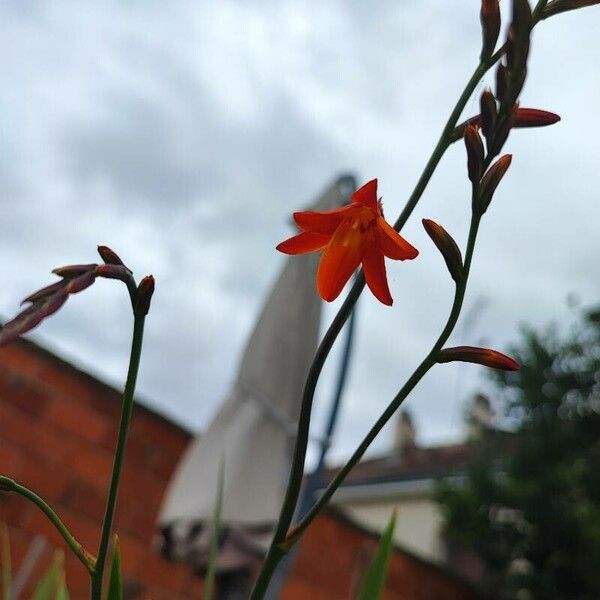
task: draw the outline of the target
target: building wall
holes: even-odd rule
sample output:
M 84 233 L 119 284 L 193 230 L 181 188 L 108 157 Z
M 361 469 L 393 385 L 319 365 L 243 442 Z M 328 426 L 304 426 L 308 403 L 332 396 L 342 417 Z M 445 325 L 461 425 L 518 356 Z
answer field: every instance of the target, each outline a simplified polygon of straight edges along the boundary
M 120 414 L 120 396 L 116 391 L 31 344 L 21 341 L 0 350 L 0 472 L 15 479 L 38 493 L 51 504 L 78 539 L 95 554 L 98 543 Z M 160 502 L 172 472 L 189 438 L 186 432 L 138 405 L 134 412 L 115 524 L 122 543 L 124 570 L 131 598 L 151 598 L 155 600 L 176 600 L 200 596 L 201 581 L 193 576 L 185 566 L 169 564 L 152 549 L 152 541 Z M 36 581 L 50 562 L 54 549 L 64 547 L 62 540 L 41 512 L 29 502 L 14 494 L 0 494 L 0 520 L 8 523 L 12 552 L 13 574 L 17 573 L 36 536 L 46 543 L 30 579 Z M 77 560 L 66 551 L 67 580 L 73 600 L 89 598 L 87 573 Z M 30 598 L 31 584 L 21 598 Z
M 395 533 L 395 541 L 398 545 L 427 560 L 442 564 L 445 559 L 445 552 L 441 534 L 443 523 L 442 516 L 436 503 L 432 500 L 430 495 L 399 497 L 393 500 L 381 500 L 375 499 L 370 501 L 348 502 L 338 506 L 343 513 L 368 530 L 374 532 L 383 531 L 388 523 L 393 510 L 397 508 L 397 523 Z
M 354 598 L 362 577 L 374 554 L 378 541 L 378 536 L 370 535 L 345 519 L 330 512 L 326 512 L 317 518 L 300 543 L 300 548 L 291 576 L 282 591 L 281 600 L 350 600 Z M 482 600 L 482 596 L 463 581 L 451 576 L 447 572 L 402 551 L 396 551 L 391 557 L 384 592 L 380 600 Z
M 0 350 L 0 473 L 12 477 L 37 492 L 53 506 L 76 537 L 94 553 L 97 547 L 120 415 L 120 393 L 30 343 L 21 341 Z M 127 598 L 145 600 L 185 600 L 202 597 L 202 580 L 192 574 L 188 566 L 169 563 L 160 557 L 153 546 L 157 515 L 164 491 L 181 454 L 190 439 L 188 433 L 137 404 L 134 411 L 115 523 L 122 545 Z M 351 598 L 377 544 L 377 539 L 339 516 L 330 513 L 319 516 L 306 535 L 282 595 L 282 600 L 347 600 Z M 35 583 L 47 568 L 56 548 L 66 548 L 62 540 L 37 507 L 17 495 L 0 493 L 0 520 L 8 525 L 12 550 L 13 573 L 17 574 L 26 557 L 41 539 L 44 545 L 20 600 L 30 598 Z M 397 552 L 392 556 L 385 600 L 479 600 L 475 592 L 443 571 L 403 552 Z M 87 572 L 67 550 L 66 555 L 67 582 L 73 600 L 83 600 L 89 597 Z M 410 535 L 428 526 L 421 506 L 400 508 L 400 531 Z M 371 511 L 361 509 L 356 512 L 366 524 L 378 525 L 389 517 L 389 510 Z M 409 527 L 412 518 L 417 525 Z

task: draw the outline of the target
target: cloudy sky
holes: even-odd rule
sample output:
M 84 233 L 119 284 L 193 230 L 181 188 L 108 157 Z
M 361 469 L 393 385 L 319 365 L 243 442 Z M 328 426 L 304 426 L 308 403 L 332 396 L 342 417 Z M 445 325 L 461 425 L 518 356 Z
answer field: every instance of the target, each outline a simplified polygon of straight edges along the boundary
M 0 5 L 0 282 L 0 315 L 13 315 L 21 298 L 51 280 L 49 269 L 62 264 L 95 261 L 95 245 L 103 242 L 118 251 L 138 275 L 154 272 L 158 287 L 149 321 L 139 387 L 145 403 L 191 428 L 205 427 L 230 387 L 242 348 L 265 293 L 285 260 L 273 246 L 290 233 L 289 213 L 307 204 L 340 173 L 351 172 L 362 182 L 378 176 L 388 218 L 393 221 L 407 198 L 451 108 L 477 62 L 480 40 L 477 2 L 401 2 L 229 0 L 210 1 L 122 0 L 69 1 L 1 0 Z M 549 129 L 514 132 L 506 149 L 514 154 L 513 165 L 482 226 L 466 304 L 466 319 L 454 339 L 461 343 L 485 343 L 501 349 L 517 337 L 519 324 L 569 319 L 566 297 L 574 292 L 585 306 L 599 302 L 600 144 L 600 72 L 599 9 L 595 7 L 545 21 L 535 30 L 529 79 L 521 103 L 560 112 L 563 122 Z M 422 251 L 418 261 L 388 264 L 394 307 L 387 309 L 366 294 L 359 304 L 356 351 L 334 452 L 346 456 L 430 346 L 447 316 L 453 288 L 440 258 L 419 224 L 424 216 L 440 221 L 463 246 L 470 215 L 464 153 L 459 143 L 449 151 L 403 234 Z M 124 380 L 131 321 L 124 292 L 113 282 L 103 281 L 75 299 L 31 337 L 114 384 Z M 408 401 L 424 444 L 460 437 L 465 398 L 483 384 L 481 367 L 444 365 L 432 371 Z M 318 398 L 315 426 L 318 433 L 336 361 L 335 354 Z M 390 444 L 390 429 L 379 438 L 375 451 Z M 477 111 L 476 95 L 468 103 L 465 117 Z M 326 309 L 330 320 L 339 302 Z

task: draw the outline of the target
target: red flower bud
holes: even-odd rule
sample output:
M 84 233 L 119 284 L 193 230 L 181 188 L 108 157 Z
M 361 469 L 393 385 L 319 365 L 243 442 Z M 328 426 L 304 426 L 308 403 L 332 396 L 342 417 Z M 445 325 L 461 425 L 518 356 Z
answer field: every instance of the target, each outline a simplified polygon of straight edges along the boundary
M 103 260 L 106 264 L 119 265 L 125 266 L 123 262 L 117 254 L 113 250 L 106 246 L 101 245 L 97 247 L 97 249 L 99 254 Z
M 512 126 L 517 128 L 540 127 L 551 125 L 561 120 L 560 116 L 554 113 L 540 109 L 530 108 L 523 108 L 517 107 L 513 114 L 513 122 Z
M 500 15 L 499 0 L 482 0 L 481 6 L 480 17 L 482 28 L 482 36 L 483 40 L 481 56 L 482 60 L 488 58 L 493 54 L 497 41 L 499 35 L 501 19 Z
M 508 82 L 508 72 L 506 66 L 499 62 L 496 73 L 496 97 L 501 103 L 505 101 L 507 96 Z
M 123 265 L 109 264 L 105 264 L 103 265 L 98 265 L 95 270 L 96 275 L 104 278 L 113 279 L 117 279 L 126 282 L 131 278 L 131 272 L 128 268 Z
M 458 283 L 462 275 L 463 268 L 463 264 L 461 252 L 458 246 L 452 237 L 443 227 L 431 220 L 423 218 L 422 223 L 427 233 L 434 243 L 442 255 L 446 263 L 449 272 L 454 280 Z
M 53 273 L 61 277 L 68 278 L 72 278 L 87 272 L 92 271 L 99 265 L 96 264 L 83 264 L 79 265 L 70 265 L 54 269 L 52 272 Z
M 48 300 L 41 305 L 41 317 L 45 318 L 53 314 L 59 310 L 66 301 L 68 297 L 68 294 L 66 290 L 58 292 L 52 296 L 48 298 Z
M 479 190 L 479 195 L 477 204 L 481 214 L 485 213 L 491 201 L 497 187 L 510 166 L 512 159 L 512 155 L 508 154 L 498 159 L 488 170 L 482 179 Z
M 31 330 L 39 324 L 42 320 L 55 312 L 64 304 L 68 297 L 67 291 L 63 288 L 53 294 L 32 304 L 5 325 L 0 331 L 0 346 L 3 346 L 13 341 L 25 333 Z
M 68 294 L 72 294 L 77 293 L 85 289 L 93 284 L 96 278 L 96 275 L 95 271 L 90 271 L 70 280 L 66 286 L 65 289 Z
M 486 89 L 482 94 L 480 98 L 480 113 L 481 127 L 489 149 L 496 125 L 497 115 L 497 109 L 496 100 L 490 89 Z
M 138 315 L 144 315 L 148 314 L 152 297 L 155 287 L 155 281 L 153 276 L 149 275 L 142 279 L 137 289 L 135 312 Z
M 506 54 L 507 62 L 507 66 L 510 73 L 511 87 L 509 94 L 514 102 L 517 98 L 524 82 L 527 59 L 529 51 L 530 35 L 533 23 L 531 9 L 528 0 L 513 0 L 512 5 L 512 19 L 507 38 L 507 50 Z
M 493 368 L 509 371 L 517 371 L 520 367 L 518 363 L 510 357 L 494 350 L 468 346 L 459 346 L 461 347 L 446 348 L 440 351 L 437 361 L 439 363 L 444 363 L 457 361 L 473 363 L 479 364 Z
M 66 285 L 66 281 L 63 279 L 53 284 L 46 286 L 35 292 L 30 295 L 21 301 L 21 305 L 29 302 L 34 303 L 53 294 L 64 287 Z
M 600 0 L 553 0 L 546 5 L 543 12 L 544 18 L 563 12 L 600 4 Z
M 528 0 L 512 0 L 512 18 L 511 25 L 516 33 L 519 35 L 527 34 L 528 36 L 533 24 L 532 19 L 532 12 Z
M 467 154 L 468 177 L 474 183 L 478 183 L 480 180 L 483 173 L 484 161 L 484 149 L 482 141 L 476 126 L 470 125 L 465 128 L 464 138 Z

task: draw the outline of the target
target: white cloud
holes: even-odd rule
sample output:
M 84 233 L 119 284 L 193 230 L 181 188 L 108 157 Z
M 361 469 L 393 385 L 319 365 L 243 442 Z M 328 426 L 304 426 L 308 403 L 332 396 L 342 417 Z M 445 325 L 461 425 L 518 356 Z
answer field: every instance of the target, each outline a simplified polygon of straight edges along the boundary
M 441 5 L 433 0 L 418 3 L 300 2 L 93 2 L 56 1 L 52 3 L 5 2 L 0 9 L 2 135 L 0 139 L 1 313 L 12 314 L 20 297 L 46 282 L 48 270 L 58 264 L 92 259 L 95 243 L 113 245 L 140 275 L 154 271 L 158 284 L 147 337 L 139 390 L 153 406 L 188 424 L 203 427 L 230 386 L 241 348 L 269 284 L 283 259 L 272 248 L 287 232 L 288 213 L 305 204 L 341 171 L 354 170 L 362 179 L 379 176 L 387 216 L 393 221 L 414 184 L 450 109 L 474 67 L 479 47 L 477 3 Z M 484 338 L 499 349 L 515 338 L 519 322 L 540 323 L 565 316 L 564 297 L 574 291 L 588 304 L 598 301 L 596 257 L 600 252 L 597 168 L 599 127 L 595 114 L 600 88 L 596 8 L 542 22 L 535 35 L 529 82 L 522 101 L 561 112 L 564 122 L 547 130 L 514 132 L 508 146 L 515 156 L 513 166 L 484 222 L 467 303 L 483 294 L 491 300 L 466 343 Z M 464 244 L 469 209 L 463 149 L 459 143 L 447 154 L 404 234 L 422 250 L 418 262 L 388 266 L 396 306 L 390 311 L 365 296 L 360 305 L 356 353 L 335 454 L 345 455 L 438 334 L 453 292 L 442 262 L 419 225 L 422 216 L 439 220 Z M 124 374 L 130 325 L 122 292 L 107 284 L 72 302 L 36 335 L 116 383 Z M 477 385 L 480 369 L 444 366 L 428 375 L 409 402 L 426 442 L 459 434 L 463 396 Z M 323 392 L 316 410 L 321 419 L 328 396 Z M 477 112 L 476 96 L 466 105 L 469 113 Z M 333 356 L 328 381 L 336 370 Z

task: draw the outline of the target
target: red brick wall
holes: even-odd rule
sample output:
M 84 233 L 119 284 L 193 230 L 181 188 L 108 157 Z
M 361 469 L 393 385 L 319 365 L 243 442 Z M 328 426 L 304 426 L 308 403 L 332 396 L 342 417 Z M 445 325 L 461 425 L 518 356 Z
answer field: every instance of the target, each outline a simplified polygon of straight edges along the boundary
M 95 554 L 97 548 L 120 413 L 120 397 L 117 391 L 97 381 L 30 343 L 22 341 L 0 350 L 0 473 L 11 477 L 37 492 L 53 506 L 76 537 Z M 179 600 L 201 597 L 201 583 L 185 566 L 169 564 L 152 549 L 152 540 L 161 499 L 170 476 L 189 438 L 186 432 L 140 406 L 135 406 L 115 524 L 122 543 L 124 570 L 131 585 L 139 582 L 143 591 L 138 597 L 156 600 Z M 54 548 L 65 547 L 61 539 L 43 515 L 36 507 L 14 494 L 2 494 L 0 498 L 0 520 L 8 523 L 12 550 L 13 572 L 17 572 L 34 537 L 40 534 L 47 538 L 48 544 L 32 576 L 34 581 L 49 564 Z M 89 598 L 87 573 L 67 551 L 67 579 L 73 600 Z M 21 598 L 30 598 L 29 589 Z
M 11 477 L 37 492 L 53 506 L 76 537 L 95 554 L 97 548 L 120 413 L 120 396 L 118 392 L 32 344 L 22 341 L 0 350 L 0 473 Z M 129 585 L 141 591 L 129 598 L 160 600 L 188 600 L 201 597 L 202 582 L 185 565 L 174 565 L 161 558 L 152 547 L 157 514 L 165 488 L 189 437 L 187 433 L 166 420 L 136 404 L 127 452 L 115 525 L 122 543 L 124 572 Z M 282 600 L 350 600 L 378 540 L 331 512 L 319 517 L 304 538 L 292 572 L 283 591 Z M 472 590 L 440 570 L 401 552 L 396 552 L 391 560 L 385 600 L 481 600 Z M 9 527 L 14 573 L 18 570 L 35 536 L 41 535 L 49 542 L 31 577 L 31 584 L 22 596 L 22 600 L 30 597 L 33 584 L 48 566 L 56 548 L 65 548 L 62 540 L 44 516 L 36 507 L 14 494 L 0 494 L 0 517 Z M 87 574 L 79 562 L 66 551 L 67 580 L 73 600 L 89 598 Z
M 317 518 L 304 536 L 290 577 L 282 592 L 281 600 L 351 600 L 355 598 L 360 581 L 376 549 L 378 538 L 369 534 L 335 513 L 327 512 Z M 438 568 L 401 551 L 396 551 L 390 559 L 385 591 L 380 600 L 482 600 L 482 596 L 469 585 Z

